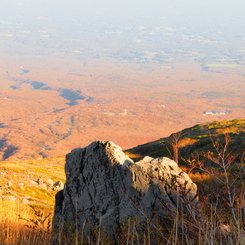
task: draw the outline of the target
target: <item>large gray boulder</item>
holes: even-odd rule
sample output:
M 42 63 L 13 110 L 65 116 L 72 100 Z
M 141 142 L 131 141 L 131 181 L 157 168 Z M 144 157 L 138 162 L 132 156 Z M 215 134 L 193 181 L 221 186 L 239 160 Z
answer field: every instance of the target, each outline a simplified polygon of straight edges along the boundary
M 195 206 L 196 200 L 196 186 L 185 172 L 180 169 L 175 162 L 166 157 L 154 159 L 150 157 L 146 157 L 142 160 L 136 163 L 123 153 L 120 147 L 109 141 L 97 141 L 84 148 L 75 149 L 67 155 L 65 168 L 66 178 L 65 188 L 56 194 L 55 213 L 53 219 L 53 244 L 63 244 L 61 238 L 82 230 L 88 232 L 91 226 L 95 226 L 100 224 L 111 238 L 113 237 L 113 228 L 132 218 L 139 218 L 143 221 L 152 220 L 157 216 L 166 219 L 179 208 L 184 212 L 194 215 L 193 206 Z

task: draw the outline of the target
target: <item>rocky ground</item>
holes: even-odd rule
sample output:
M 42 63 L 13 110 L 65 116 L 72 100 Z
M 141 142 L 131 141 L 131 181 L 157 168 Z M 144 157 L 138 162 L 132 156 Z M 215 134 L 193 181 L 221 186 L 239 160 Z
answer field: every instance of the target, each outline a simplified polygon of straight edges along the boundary
M 48 159 L 28 161 L 16 162 L 0 162 L 0 201 L 4 201 L 19 202 L 25 204 L 32 204 L 41 205 L 45 207 L 52 208 L 54 201 L 54 196 L 56 192 L 63 188 L 63 184 L 65 180 L 64 175 L 64 158 L 48 158 Z

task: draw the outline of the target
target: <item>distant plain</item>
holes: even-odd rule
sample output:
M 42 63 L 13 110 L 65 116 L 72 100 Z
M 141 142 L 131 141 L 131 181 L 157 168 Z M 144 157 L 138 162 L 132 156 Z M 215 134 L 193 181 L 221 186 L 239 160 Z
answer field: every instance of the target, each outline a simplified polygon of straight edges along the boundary
M 169 22 L 167 19 L 153 18 L 134 19 L 132 23 L 128 22 L 114 25 L 106 20 L 101 22 L 83 18 L 60 18 L 55 21 L 42 14 L 35 16 L 31 15 L 23 17 L 18 16 L 8 19 L 2 17 L 0 31 L 0 152 L 0 160 L 11 160 L 63 156 L 73 148 L 84 147 L 95 140 L 111 140 L 125 149 L 170 135 L 172 133 L 197 124 L 212 121 L 245 117 L 245 56 L 244 47 L 245 35 L 241 28 L 241 16 L 231 22 L 236 28 L 215 26 L 202 26 L 186 23 Z

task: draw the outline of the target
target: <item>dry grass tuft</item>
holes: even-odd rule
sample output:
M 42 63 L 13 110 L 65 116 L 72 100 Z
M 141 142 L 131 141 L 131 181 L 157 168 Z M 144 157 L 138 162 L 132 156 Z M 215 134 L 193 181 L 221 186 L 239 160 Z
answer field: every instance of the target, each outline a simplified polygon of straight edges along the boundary
M 38 245 L 51 244 L 51 219 L 49 218 L 52 214 L 52 210 L 47 210 L 43 209 L 35 208 L 35 210 L 29 206 L 21 204 L 17 202 L 8 202 L 0 201 L 0 245 Z M 41 220 L 43 221 L 48 215 L 48 217 L 42 224 Z M 39 217 L 37 214 L 40 210 Z
M 127 151 L 123 153 L 125 153 L 125 156 L 126 154 L 129 158 L 133 159 L 137 159 L 143 157 L 139 154 L 135 154 Z

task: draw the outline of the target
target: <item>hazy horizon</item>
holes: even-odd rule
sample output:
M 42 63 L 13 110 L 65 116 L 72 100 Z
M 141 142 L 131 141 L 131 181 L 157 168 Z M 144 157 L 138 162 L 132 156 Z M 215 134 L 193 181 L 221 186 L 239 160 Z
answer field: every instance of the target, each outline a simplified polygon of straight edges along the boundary
M 128 24 L 138 18 L 152 18 L 161 19 L 168 18 L 168 21 L 175 23 L 181 24 L 181 22 L 195 25 L 199 24 L 206 25 L 220 25 L 235 21 L 239 19 L 244 21 L 244 13 L 245 5 L 244 1 L 238 0 L 232 1 L 226 0 L 210 1 L 212 0 L 205 1 L 185 0 L 187 1 L 176 0 L 170 1 L 172 2 L 158 0 L 148 1 L 144 0 L 122 1 L 103 0 L 103 1 L 94 0 L 90 1 L 68 0 L 59 1 L 57 0 L 34 0 L 36 1 L 26 0 L 19 1 L 15 0 L 9 1 L 4 0 L 0 11 L 1 19 L 9 18 L 13 18 L 16 20 L 33 18 L 32 19 L 43 17 L 49 18 L 50 21 L 58 21 L 54 18 L 67 19 L 73 19 L 82 20 L 83 18 L 87 18 L 92 21 L 107 21 L 114 25 L 119 24 Z M 244 26 L 244 22 L 241 21 L 241 26 Z M 140 24 L 134 22 L 131 24 Z
M 35 0 L 3 0 L 0 10 L 0 48 L 1 62 L 0 101 L 2 110 L 0 114 L 0 135 L 4 140 L 0 150 L 3 159 L 12 157 L 24 158 L 27 147 L 29 151 L 28 156 L 37 157 L 55 156 L 63 154 L 72 148 L 87 144 L 94 140 L 101 139 L 111 140 L 125 148 L 148 142 L 193 125 L 213 120 L 243 118 L 245 105 L 245 69 L 245 17 L 244 12 L 245 2 L 237 0 L 231 2 L 223 0 L 214 1 L 174 0 L 170 2 L 157 0 L 149 1 L 121 1 Z
M 167 41 L 172 42 L 170 35 L 175 35 L 173 48 L 186 48 L 186 40 L 182 40 L 184 35 L 192 35 L 192 41 L 197 41 L 201 37 L 209 42 L 210 41 L 222 42 L 227 44 L 225 48 L 229 53 L 229 49 L 244 48 L 242 44 L 245 39 L 245 15 L 242 13 L 245 8 L 245 3 L 239 0 L 233 1 L 198 1 L 190 0 L 184 1 L 176 0 L 171 2 L 158 0 L 150 1 L 112 1 L 108 0 L 104 1 L 97 1 L 93 0 L 88 2 L 75 0 L 71 1 L 65 0 L 61 1 L 55 0 L 38 0 L 34 1 L 26 0 L 19 1 L 15 0 L 9 1 L 4 1 L 3 7 L 0 10 L 0 36 L 10 38 L 15 38 L 14 43 L 19 42 L 18 37 L 28 39 L 24 41 L 28 47 L 29 36 L 39 37 L 42 40 L 48 41 L 48 38 L 53 38 L 60 43 L 65 43 L 67 39 L 91 40 L 94 42 L 104 42 L 105 33 L 112 38 L 117 38 L 118 43 L 127 44 L 129 49 L 132 42 L 139 40 L 142 46 L 142 50 L 146 49 L 142 40 L 149 39 L 147 45 L 155 51 L 154 47 L 159 45 L 159 43 Z M 198 45 L 194 44 L 196 51 L 204 50 L 201 44 L 199 50 Z M 219 49 L 218 44 L 211 47 Z M 107 48 L 110 49 L 109 43 L 107 41 Z M 131 28 L 129 38 L 129 34 L 128 28 Z M 92 44 L 87 47 L 94 48 Z M 3 51 L 9 52 L 2 47 Z M 37 44 L 31 44 L 35 47 Z M 120 50 L 120 44 L 117 49 Z M 165 30 L 169 30 L 168 34 Z

